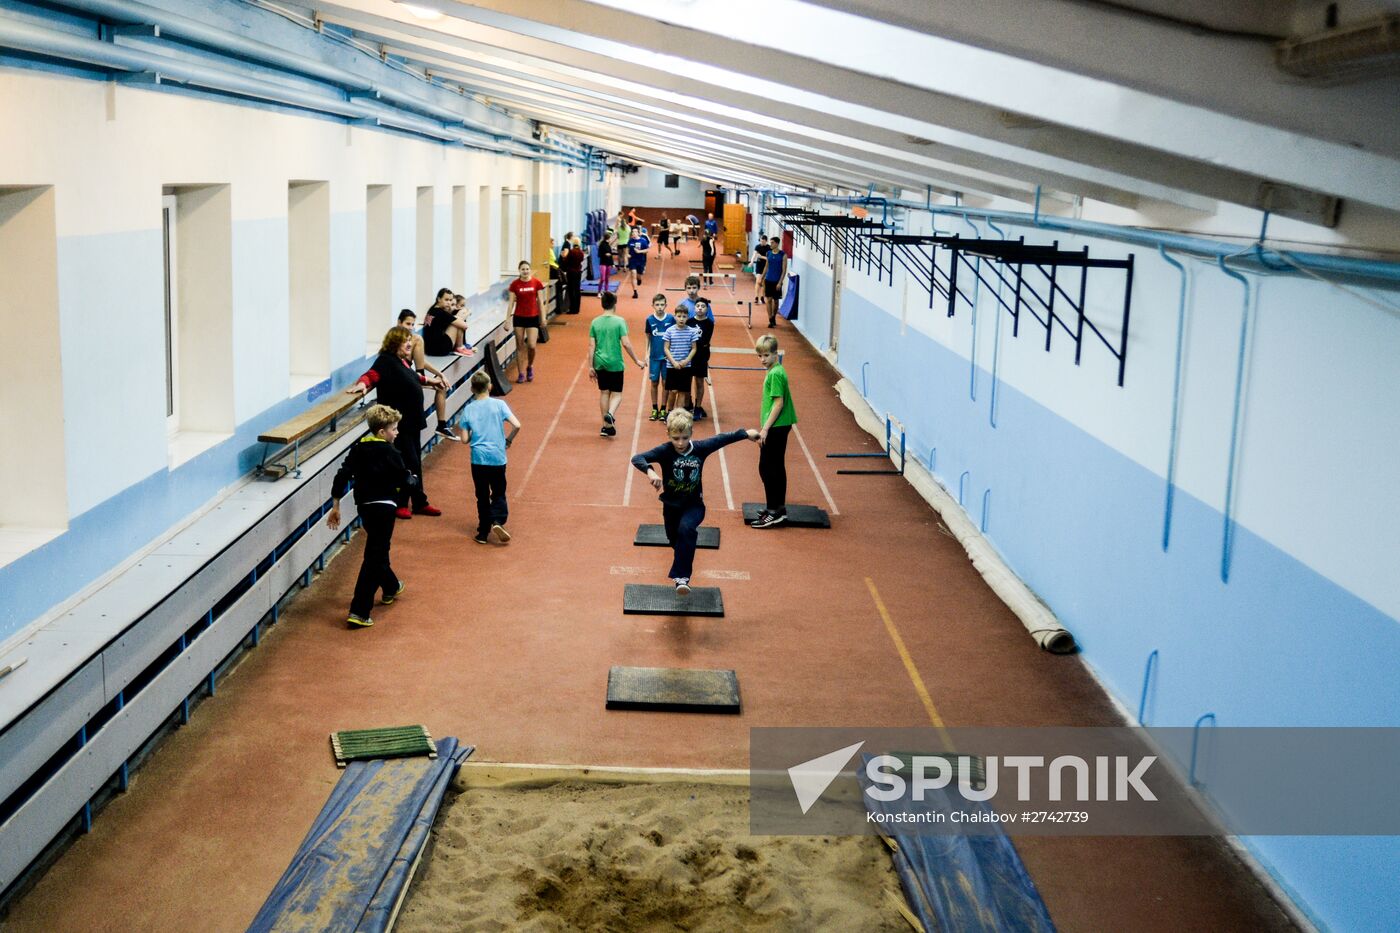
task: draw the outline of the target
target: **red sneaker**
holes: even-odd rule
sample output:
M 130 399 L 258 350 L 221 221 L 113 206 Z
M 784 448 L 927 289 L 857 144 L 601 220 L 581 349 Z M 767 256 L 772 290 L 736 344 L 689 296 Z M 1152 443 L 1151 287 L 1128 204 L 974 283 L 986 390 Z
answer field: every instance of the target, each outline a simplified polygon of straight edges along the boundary
M 412 518 L 412 513 L 408 507 L 403 507 L 396 510 L 396 518 L 403 520 L 408 520 Z
M 440 509 L 431 505 L 426 505 L 413 510 L 413 514 L 417 514 L 435 517 L 443 514 Z

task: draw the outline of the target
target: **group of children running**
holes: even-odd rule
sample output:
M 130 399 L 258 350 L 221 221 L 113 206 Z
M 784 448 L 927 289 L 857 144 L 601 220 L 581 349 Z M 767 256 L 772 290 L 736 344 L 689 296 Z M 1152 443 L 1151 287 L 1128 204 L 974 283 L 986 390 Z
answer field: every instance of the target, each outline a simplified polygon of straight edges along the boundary
M 346 623 L 353 628 L 369 627 L 376 592 L 384 605 L 393 604 L 405 587 L 391 567 L 390 549 L 395 521 L 418 514 L 441 515 L 422 491 L 419 436 L 424 426 L 422 386 L 437 388 L 438 435 L 469 444 L 477 511 L 476 544 L 507 543 L 506 451 L 522 424 L 504 401 L 490 396 L 491 376 L 481 368 L 470 379 L 472 398 L 450 427 L 445 410 L 447 381 L 425 355 L 471 354 L 462 297 L 442 288 L 426 316 L 423 336 L 413 333 L 417 315 L 406 309 L 386 335 L 374 365 L 346 392 L 362 395 L 375 387 L 379 403 L 367 411 L 368 433 L 350 448 L 333 481 L 328 526 L 339 528 L 341 502 L 353 480 L 356 506 L 366 534 L 365 550 Z M 646 321 L 647 357 L 644 361 L 630 344 L 627 322 L 616 313 L 617 295 L 601 290 L 602 313 L 589 324 L 588 369 L 600 391 L 601 437 L 616 437 L 616 412 L 622 397 L 625 352 L 639 369 L 649 369 L 652 421 L 664 421 L 669 441 L 631 458 L 660 493 L 665 529 L 675 555 L 668 575 L 681 595 L 689 594 L 698 530 L 705 514 L 701 481 L 705 458 L 725 446 L 745 439 L 760 443 L 759 471 L 767 501 L 751 527 L 770 528 L 786 522 L 785 442 L 797 418 L 776 338 L 765 334 L 754 347 L 765 372 L 760 409 L 762 426 L 692 441 L 694 422 L 709 416 L 702 406 L 715 324 L 709 301 L 699 295 L 700 277 L 692 275 L 685 280 L 686 297 L 668 315 L 666 295 L 657 293 Z M 517 383 L 532 382 L 544 284 L 533 277 L 529 262 L 521 262 L 508 290 L 508 313 L 517 338 Z M 647 246 L 638 243 L 632 257 L 640 253 L 644 267 Z

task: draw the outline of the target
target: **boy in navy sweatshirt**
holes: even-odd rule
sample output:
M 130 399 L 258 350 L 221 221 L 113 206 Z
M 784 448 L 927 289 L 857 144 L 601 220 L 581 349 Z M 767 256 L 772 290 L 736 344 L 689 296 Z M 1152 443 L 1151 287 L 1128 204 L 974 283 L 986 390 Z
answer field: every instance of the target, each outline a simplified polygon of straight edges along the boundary
M 674 552 L 673 564 L 668 575 L 674 582 L 678 594 L 688 596 L 699 527 L 705 515 L 701 481 L 704 461 L 709 454 L 737 441 L 758 439 L 758 430 L 742 429 L 692 442 L 693 419 L 689 412 L 682 409 L 669 412 L 666 423 L 669 441 L 632 458 L 634 467 L 647 474 L 653 486 L 661 492 L 664 527 Z
M 383 605 L 391 604 L 405 588 L 390 566 L 390 548 L 397 507 L 397 498 L 416 482 L 394 444 L 401 416 L 397 410 L 384 405 L 374 405 L 367 413 L 368 433 L 351 446 L 332 483 L 332 507 L 326 522 L 332 530 L 338 529 L 341 519 L 339 505 L 352 478 L 356 505 L 366 534 L 364 554 L 351 603 L 347 624 L 350 628 L 365 628 L 373 624 L 370 614 L 376 591 L 383 589 Z

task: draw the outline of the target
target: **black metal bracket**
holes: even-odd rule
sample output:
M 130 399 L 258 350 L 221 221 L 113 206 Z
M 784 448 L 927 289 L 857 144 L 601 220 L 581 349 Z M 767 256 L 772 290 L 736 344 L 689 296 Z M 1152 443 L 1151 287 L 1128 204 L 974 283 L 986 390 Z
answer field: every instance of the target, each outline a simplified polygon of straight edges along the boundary
M 1117 385 L 1124 385 L 1134 268 L 1133 253 L 1125 259 L 1091 258 L 1087 245 L 1080 251 L 1060 250 L 1058 240 L 1049 246 L 1026 244 L 1023 237 L 1013 240 L 966 239 L 959 236 L 892 234 L 874 234 L 869 237 L 891 257 L 888 280 L 892 286 L 895 261 L 928 292 L 931 309 L 939 296 L 945 301 L 949 318 L 955 314 L 959 298 L 969 307 L 974 303 L 964 288 L 967 274 L 988 288 L 998 304 L 1012 316 L 1013 336 L 1019 336 L 1022 310 L 1027 312 L 1045 328 L 1045 351 L 1051 350 L 1053 334 L 1057 326 L 1075 343 L 1075 364 L 1080 366 L 1086 329 L 1101 342 L 1118 361 Z M 1124 270 L 1125 280 L 1120 333 L 1116 342 L 1109 339 L 1088 315 L 1086 304 L 1090 269 Z M 1078 296 L 1066 290 L 1060 269 L 1079 269 L 1078 276 L 1070 275 L 1068 285 Z M 947 256 L 946 266 L 939 263 L 940 250 Z M 1010 301 L 1002 295 L 1005 288 L 1010 289 Z M 961 270 L 964 286 L 958 285 Z

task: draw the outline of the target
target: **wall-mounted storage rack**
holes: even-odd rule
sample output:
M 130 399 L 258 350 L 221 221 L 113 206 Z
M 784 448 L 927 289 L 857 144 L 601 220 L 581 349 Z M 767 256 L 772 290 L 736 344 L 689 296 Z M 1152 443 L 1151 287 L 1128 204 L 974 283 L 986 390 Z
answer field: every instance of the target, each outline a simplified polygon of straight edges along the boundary
M 885 253 L 875 248 L 869 239 L 872 235 L 884 233 L 891 228 L 882 222 L 840 214 L 825 215 L 799 208 L 779 208 L 774 211 L 782 228 L 791 229 L 821 255 L 827 265 L 831 264 L 833 247 L 839 246 L 846 262 L 868 274 L 873 271 L 878 276 L 884 276 Z
M 956 236 L 876 233 L 867 236 L 891 257 L 887 266 L 881 259 L 877 267 L 888 272 L 888 281 L 892 286 L 894 265 L 897 261 L 929 294 L 931 308 L 940 295 L 946 302 L 948 316 L 954 316 L 959 300 L 971 307 L 973 300 L 959 283 L 960 272 L 965 286 L 969 272 L 1013 318 L 1013 336 L 1018 336 L 1023 309 L 1045 328 L 1045 350 L 1049 352 L 1057 325 L 1074 342 L 1076 366 L 1081 360 L 1086 330 L 1100 341 L 1118 361 L 1117 385 L 1124 385 L 1135 258 L 1107 259 L 1091 257 L 1088 246 L 1079 251 L 1060 250 L 1058 240 L 1048 246 L 1026 244 L 1023 237 L 1012 240 L 969 239 Z M 1111 340 L 1088 315 L 1086 303 L 1090 269 L 1123 270 L 1124 282 L 1121 324 L 1117 340 Z M 1061 276 L 1061 269 L 1078 269 L 1078 275 Z M 946 264 L 939 264 L 940 249 L 947 255 Z

